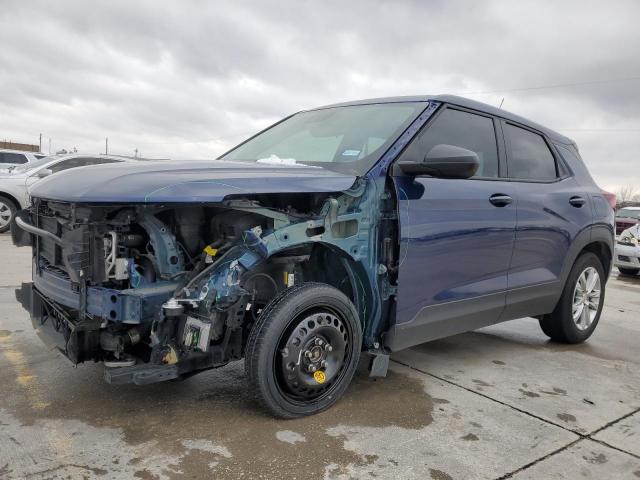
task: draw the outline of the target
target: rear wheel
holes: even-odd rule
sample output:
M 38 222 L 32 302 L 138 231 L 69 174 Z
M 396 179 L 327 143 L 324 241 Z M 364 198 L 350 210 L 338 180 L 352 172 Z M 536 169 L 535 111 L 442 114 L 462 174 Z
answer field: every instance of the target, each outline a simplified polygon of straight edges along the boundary
M 626 275 L 631 275 L 629 276 L 637 275 L 639 271 L 639 269 L 633 268 L 628 268 L 618 267 L 618 271 L 619 270 L 621 274 Z
M 540 324 L 543 332 L 553 340 L 562 343 L 580 343 L 588 339 L 595 329 L 599 320 L 604 302 L 605 286 L 605 276 L 603 267 L 597 256 L 592 253 L 584 253 L 576 261 L 569 275 L 561 297 L 554 311 L 540 319 Z
M 351 301 L 340 291 L 326 284 L 306 283 L 286 290 L 274 299 L 260 315 L 247 343 L 245 358 L 245 367 L 250 387 L 260 403 L 274 415 L 284 418 L 293 418 L 317 413 L 328 408 L 338 400 L 347 388 L 356 369 L 361 349 L 362 333 L 357 313 Z
M 4 197 L 0 196 L 0 233 L 3 233 L 9 230 L 11 221 L 18 209 L 14 202 Z

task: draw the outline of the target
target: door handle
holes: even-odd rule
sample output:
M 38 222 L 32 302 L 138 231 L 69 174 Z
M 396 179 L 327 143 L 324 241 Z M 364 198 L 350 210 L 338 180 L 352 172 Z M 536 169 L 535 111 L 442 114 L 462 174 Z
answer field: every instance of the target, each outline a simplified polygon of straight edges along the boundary
M 583 206 L 586 202 L 587 201 L 583 198 L 579 196 L 574 196 L 570 198 L 569 203 L 573 206 L 577 208 L 579 208 Z
M 504 194 L 493 194 L 489 199 L 490 203 L 497 207 L 504 207 L 512 203 L 513 199 L 509 196 Z

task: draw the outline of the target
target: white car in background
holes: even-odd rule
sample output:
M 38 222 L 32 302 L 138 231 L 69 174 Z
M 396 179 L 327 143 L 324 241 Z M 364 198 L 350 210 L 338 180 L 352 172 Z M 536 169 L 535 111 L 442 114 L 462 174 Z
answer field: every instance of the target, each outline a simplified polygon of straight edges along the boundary
M 614 264 L 622 274 L 629 275 L 636 275 L 640 270 L 640 224 L 636 224 L 622 232 L 618 237 L 615 248 L 615 257 Z
M 46 155 L 41 153 L 7 149 L 0 149 L 0 174 L 5 173 L 9 168 L 21 165 L 24 165 L 32 163 L 42 158 L 46 157 Z
M 104 155 L 86 155 L 75 153 L 74 154 L 58 155 L 40 158 L 21 165 L 11 167 L 4 171 L 0 171 L 0 233 L 8 231 L 10 227 L 10 223 L 16 211 L 28 207 L 29 201 L 28 188 L 43 177 L 71 168 L 100 164 L 131 161 L 127 158 Z

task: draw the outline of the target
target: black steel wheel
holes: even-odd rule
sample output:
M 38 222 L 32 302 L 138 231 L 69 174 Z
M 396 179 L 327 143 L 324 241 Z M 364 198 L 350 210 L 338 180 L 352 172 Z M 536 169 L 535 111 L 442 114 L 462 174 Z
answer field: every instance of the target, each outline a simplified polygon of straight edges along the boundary
M 250 386 L 259 402 L 274 415 L 285 418 L 293 418 L 317 413 L 328 408 L 339 399 L 350 383 L 357 365 L 361 348 L 362 334 L 359 318 L 353 304 L 342 292 L 328 285 L 316 283 L 306 283 L 284 291 L 269 304 L 261 314 L 251 333 L 246 347 L 245 366 Z

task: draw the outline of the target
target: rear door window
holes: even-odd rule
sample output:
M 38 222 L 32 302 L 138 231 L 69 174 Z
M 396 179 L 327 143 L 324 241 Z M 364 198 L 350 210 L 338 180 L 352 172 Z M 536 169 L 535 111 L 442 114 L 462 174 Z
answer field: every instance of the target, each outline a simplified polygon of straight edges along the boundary
M 504 124 L 505 135 L 509 146 L 508 165 L 508 176 L 513 179 L 539 181 L 550 181 L 554 180 L 558 177 L 556 163 L 555 159 L 543 137 L 538 134 L 522 128 L 509 124 Z
M 492 118 L 463 111 L 447 108 L 409 145 L 403 156 L 417 162 L 423 162 L 425 156 L 434 146 L 442 144 L 457 146 L 475 152 L 478 156 L 480 165 L 474 177 L 491 178 L 498 177 L 498 154 L 495 130 Z
M 27 159 L 25 155 L 9 152 L 0 152 L 0 164 L 23 164 L 27 163 Z

